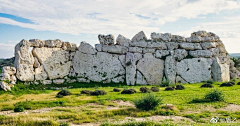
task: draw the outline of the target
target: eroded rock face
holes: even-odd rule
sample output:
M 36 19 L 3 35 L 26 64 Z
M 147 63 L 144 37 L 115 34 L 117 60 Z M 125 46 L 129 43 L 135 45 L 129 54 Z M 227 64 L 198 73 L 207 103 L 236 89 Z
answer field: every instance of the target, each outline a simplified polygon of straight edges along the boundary
M 143 75 L 145 77 L 148 84 L 161 84 L 162 79 L 163 75 L 164 65 L 164 61 L 160 59 L 155 58 L 151 53 L 148 53 L 144 54 L 143 58 L 138 61 L 137 68 Z
M 109 34 L 110 35 L 100 35 L 102 34 L 98 35 L 98 37 L 100 44 L 105 45 L 113 45 L 115 40 L 113 35 Z
M 119 45 L 125 46 L 129 46 L 129 44 L 131 41 L 131 40 L 127 38 L 122 35 L 118 35 L 117 40 L 116 38 L 116 43 Z
M 176 66 L 177 70 L 177 74 L 179 75 L 185 80 L 189 83 L 198 83 L 204 81 L 210 80 L 211 78 L 211 71 L 212 59 L 206 58 L 194 58 L 192 59 L 185 59 L 179 62 L 178 61 Z
M 135 35 L 132 39 L 132 42 L 137 42 L 143 40 L 147 40 L 147 38 L 144 32 L 142 31 L 139 32 L 139 33 Z
M 113 53 L 118 54 L 126 54 L 126 53 L 128 50 L 128 48 L 124 46 L 116 45 L 109 46 L 107 45 L 103 45 L 102 47 L 102 51 L 105 52 Z
M 47 73 L 45 71 L 43 66 L 41 66 L 35 69 L 35 80 L 46 80 L 48 77 Z
M 34 56 L 38 58 L 38 60 L 43 66 L 50 80 L 51 79 L 63 78 L 63 77 L 68 75 L 70 70 L 71 61 L 69 61 L 69 52 L 64 50 L 60 48 L 47 48 L 43 47 L 45 48 L 34 48 L 33 51 L 32 50 Z
M 142 72 L 141 74 L 138 70 L 137 72 L 136 76 L 137 74 L 136 80 L 136 84 L 147 85 L 148 84 L 145 78 L 142 74 Z
M 96 52 L 95 48 L 93 48 L 90 44 L 85 42 L 81 42 L 80 47 L 79 45 L 78 51 L 83 52 L 81 53 L 95 54 L 96 54 L 97 50 Z
M 217 57 L 216 57 L 214 58 L 213 59 L 213 64 L 211 70 L 212 70 L 213 80 L 216 81 L 221 82 L 228 81 L 230 80 L 230 76 L 229 65 L 225 63 L 223 64 L 222 65 Z
M 127 85 L 135 85 L 136 80 L 135 75 L 136 77 L 136 62 L 143 57 L 142 56 L 140 53 L 127 53 L 126 56 L 126 66 L 125 64 L 126 68 L 126 81 Z
M 167 79 L 172 84 L 174 84 L 176 79 L 176 62 L 174 57 L 172 56 L 167 56 L 165 62 L 165 70 L 164 68 L 165 75 Z

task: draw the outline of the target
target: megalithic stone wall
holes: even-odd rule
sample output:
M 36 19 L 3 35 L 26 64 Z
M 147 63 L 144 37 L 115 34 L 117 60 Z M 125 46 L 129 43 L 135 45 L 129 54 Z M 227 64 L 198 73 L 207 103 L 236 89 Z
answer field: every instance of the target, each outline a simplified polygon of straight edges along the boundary
M 24 82 L 37 84 L 41 83 L 46 84 L 56 83 L 54 84 L 71 83 L 77 81 L 82 82 L 123 83 L 130 85 L 140 84 L 144 85 L 149 84 L 161 84 L 162 80 L 166 79 L 170 81 L 170 83 L 196 83 L 209 80 L 220 81 L 228 81 L 239 76 L 239 72 L 235 67 L 222 42 L 218 36 L 213 33 L 204 31 L 193 32 L 190 37 L 186 38 L 178 35 L 172 35 L 169 33 L 152 33 L 150 39 L 147 38 L 143 31 L 141 31 L 130 40 L 122 35 L 117 36 L 116 43 L 113 35 L 99 35 L 98 37 L 100 44 L 96 44 L 95 48 L 85 42 L 81 42 L 79 47 L 75 44 L 58 40 L 48 40 L 44 41 L 36 39 L 29 40 L 23 40 L 15 46 L 15 68 L 9 67 L 4 67 L 2 81 L 0 84 L 4 90 L 10 90 L 10 87 L 14 85 L 17 79 Z M 29 50 L 33 47 L 32 51 Z

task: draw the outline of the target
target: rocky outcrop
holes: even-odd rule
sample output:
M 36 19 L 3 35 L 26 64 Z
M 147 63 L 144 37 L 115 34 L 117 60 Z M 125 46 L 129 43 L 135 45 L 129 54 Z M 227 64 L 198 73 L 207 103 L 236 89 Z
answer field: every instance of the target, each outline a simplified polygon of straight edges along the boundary
M 225 48 L 223 43 L 218 36 L 213 33 L 204 31 L 193 32 L 190 37 L 185 38 L 185 37 L 168 33 L 151 33 L 151 39 L 148 39 L 143 30 L 134 36 L 131 40 L 122 35 L 118 35 L 115 45 L 114 35 L 99 35 L 98 37 L 100 44 L 95 44 L 95 48 L 87 42 L 81 42 L 79 47 L 75 44 L 68 42 L 64 42 L 60 40 L 45 40 L 45 41 L 37 39 L 27 40 L 23 40 L 15 46 L 15 68 L 6 67 L 3 71 L 1 86 L 4 90 L 10 90 L 10 87 L 14 85 L 17 80 L 25 81 L 25 84 L 40 84 L 54 84 L 72 83 L 77 81 L 81 83 L 99 82 L 104 83 L 125 83 L 128 85 L 134 85 L 138 84 L 142 85 L 151 84 L 161 84 L 162 80 L 168 79 L 170 83 L 196 83 L 209 80 L 211 79 L 215 81 L 228 81 L 233 78 L 237 78 L 240 74 L 240 72 L 234 67 L 234 63 L 230 58 Z M 32 52 L 30 50 L 32 46 Z

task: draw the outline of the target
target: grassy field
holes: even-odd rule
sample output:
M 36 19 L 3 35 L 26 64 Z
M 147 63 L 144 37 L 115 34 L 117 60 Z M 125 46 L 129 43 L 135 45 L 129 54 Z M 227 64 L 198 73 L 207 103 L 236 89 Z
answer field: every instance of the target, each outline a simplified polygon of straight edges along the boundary
M 137 109 L 133 104 L 132 101 L 138 99 L 147 94 L 139 92 L 140 86 L 128 86 L 121 84 L 99 84 L 95 83 L 91 84 L 78 83 L 59 85 L 30 85 L 26 86 L 19 82 L 12 90 L 8 92 L 0 91 L 0 125 L 58 125 L 85 124 L 89 123 L 95 125 L 104 125 L 102 126 L 119 125 L 133 126 L 138 125 L 168 125 L 166 126 L 176 125 L 240 125 L 240 85 L 235 85 L 231 87 L 219 87 L 220 83 L 216 82 L 213 84 L 214 88 L 199 88 L 203 83 L 193 84 L 185 84 L 185 90 L 164 91 L 165 87 L 160 87 L 160 91 L 153 94 L 162 99 L 163 104 L 153 110 L 147 111 Z M 207 93 L 213 89 L 217 89 L 223 92 L 225 101 L 219 102 L 207 102 L 201 101 Z M 99 96 L 80 95 L 80 90 L 97 90 L 95 89 L 107 91 L 107 95 Z M 68 87 L 72 95 L 61 98 L 56 98 L 56 94 L 61 90 L 54 90 L 59 87 L 64 88 Z M 235 121 L 231 123 L 225 123 L 225 122 L 214 124 L 210 123 L 211 118 L 216 117 L 221 118 L 230 118 Z M 137 93 L 133 94 L 122 94 L 119 92 L 112 92 L 115 87 L 122 89 L 133 88 L 137 90 Z M 14 113 L 13 109 L 18 106 L 22 106 L 25 108 L 25 112 Z M 160 119 L 152 121 L 147 117 L 155 117 Z M 140 118 L 146 120 L 143 122 L 135 121 Z M 167 104 L 172 104 L 174 108 L 169 108 Z M 145 87 L 151 88 L 151 85 Z

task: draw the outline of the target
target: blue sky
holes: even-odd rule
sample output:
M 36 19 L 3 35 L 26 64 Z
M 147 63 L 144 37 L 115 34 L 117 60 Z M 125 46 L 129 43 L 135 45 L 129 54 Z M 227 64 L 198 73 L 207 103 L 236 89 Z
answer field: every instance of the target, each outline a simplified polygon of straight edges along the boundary
M 14 47 L 21 39 L 40 39 L 44 40 L 49 39 L 58 39 L 75 43 L 79 45 L 80 41 L 85 41 L 93 45 L 99 43 L 97 37 L 98 34 L 112 34 L 116 37 L 121 34 L 131 39 L 137 32 L 143 30 L 149 38 L 151 33 L 151 32 L 170 33 L 189 37 L 191 33 L 200 30 L 204 30 L 213 32 L 219 35 L 229 53 L 240 53 L 240 0 L 170 0 L 172 1 L 166 0 L 129 0 L 89 0 L 85 1 L 79 0 L 70 0 L 66 1 L 62 0 L 0 0 L 0 58 L 6 58 L 14 56 Z

